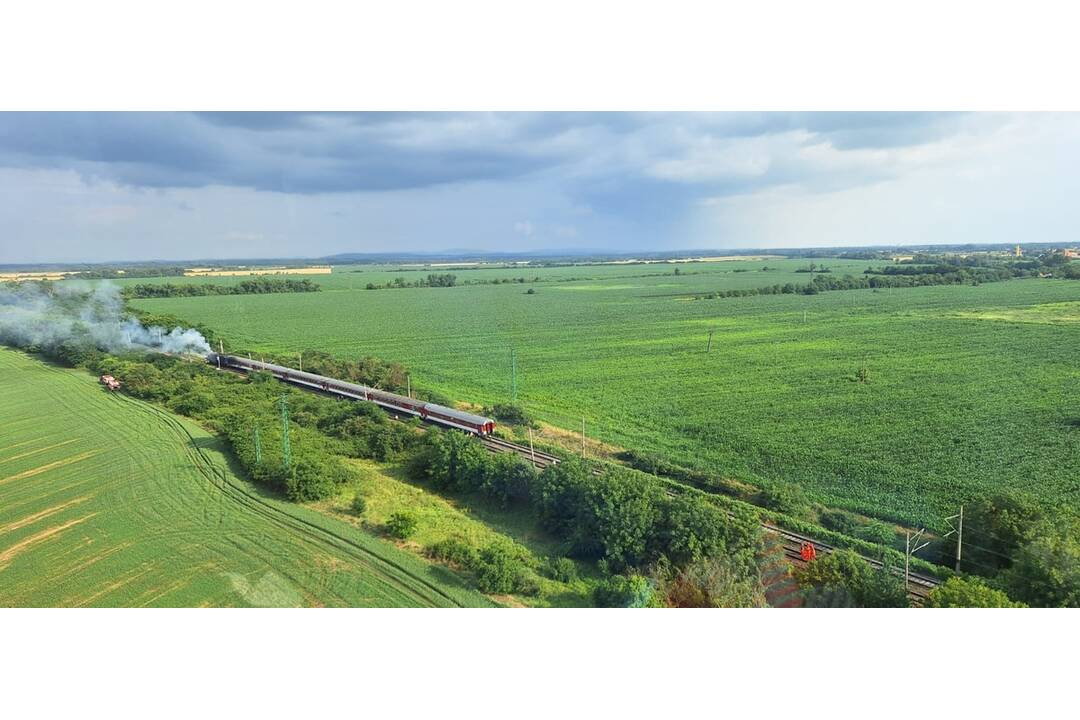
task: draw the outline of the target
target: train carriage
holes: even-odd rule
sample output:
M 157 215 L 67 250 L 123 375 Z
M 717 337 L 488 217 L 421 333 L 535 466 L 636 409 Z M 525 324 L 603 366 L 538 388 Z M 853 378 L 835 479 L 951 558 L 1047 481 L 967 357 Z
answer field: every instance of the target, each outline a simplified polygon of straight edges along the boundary
M 488 435 L 494 431 L 495 422 L 486 417 L 380 390 L 274 364 L 212 352 L 207 358 L 207 362 L 220 368 L 234 368 L 246 371 L 264 371 L 285 382 L 315 389 L 340 397 L 352 399 L 370 401 L 391 412 L 408 414 L 438 424 L 459 429 L 479 435 Z

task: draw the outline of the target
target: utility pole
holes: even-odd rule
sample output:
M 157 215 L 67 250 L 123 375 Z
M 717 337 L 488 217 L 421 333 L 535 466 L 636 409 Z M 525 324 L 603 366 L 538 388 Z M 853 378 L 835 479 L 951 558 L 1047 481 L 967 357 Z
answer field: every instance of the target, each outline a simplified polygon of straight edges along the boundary
M 287 471 L 291 463 L 291 452 L 289 438 L 289 421 L 287 403 L 287 396 L 283 394 L 279 399 L 279 408 L 282 426 L 283 437 L 282 442 L 283 464 Z
M 909 588 L 910 566 L 910 560 L 914 553 L 930 545 L 929 541 L 923 541 L 920 545 L 919 541 L 926 528 L 920 529 L 913 537 L 910 531 L 906 531 L 904 577 L 905 593 Z
M 255 424 L 253 429 L 256 458 L 256 464 L 261 466 L 262 452 L 259 428 L 258 424 Z
M 585 432 L 585 418 L 583 415 L 582 420 L 582 426 L 581 439 L 582 443 L 581 448 L 581 456 L 584 460 L 586 451 Z
M 962 548 L 963 514 L 963 505 L 961 505 L 958 514 L 944 519 L 949 525 L 950 530 L 943 536 L 945 538 L 950 537 L 955 532 L 957 536 L 955 570 L 959 573 L 961 564 Z M 952 520 L 958 520 L 958 525 L 954 528 L 952 524 Z
M 224 354 L 223 349 L 223 343 L 222 339 L 219 338 L 219 352 L 220 354 Z
M 407 374 L 406 378 L 407 380 L 407 395 L 410 399 L 412 398 L 411 391 L 411 376 Z
M 303 372 L 302 357 L 302 353 L 298 353 L 299 363 L 299 368 L 298 368 L 300 372 Z
M 516 373 L 516 352 L 514 348 L 511 348 L 511 367 L 512 403 L 516 404 L 517 398 Z
M 531 425 L 529 428 L 529 442 L 531 459 L 535 467 L 535 452 L 533 442 L 533 431 Z
M 706 354 L 707 354 L 711 351 L 711 347 L 713 338 L 714 331 L 709 329 L 708 337 L 708 341 L 707 345 Z

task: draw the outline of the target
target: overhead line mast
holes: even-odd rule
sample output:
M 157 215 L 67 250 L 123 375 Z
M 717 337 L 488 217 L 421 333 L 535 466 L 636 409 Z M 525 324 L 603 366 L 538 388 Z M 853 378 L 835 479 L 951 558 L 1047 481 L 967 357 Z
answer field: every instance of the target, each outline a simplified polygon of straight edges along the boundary
M 286 470 L 291 466 L 291 451 L 289 437 L 289 420 L 287 404 L 287 396 L 283 394 L 279 399 L 279 407 L 282 426 L 283 437 L 282 441 L 283 465 Z
M 949 517 L 944 520 L 949 524 L 950 530 L 942 536 L 948 539 L 954 532 L 957 536 L 955 563 L 955 571 L 960 572 L 962 552 L 963 516 L 963 505 L 961 505 L 958 514 Z M 958 524 L 955 528 L 951 525 L 953 520 L 958 520 Z

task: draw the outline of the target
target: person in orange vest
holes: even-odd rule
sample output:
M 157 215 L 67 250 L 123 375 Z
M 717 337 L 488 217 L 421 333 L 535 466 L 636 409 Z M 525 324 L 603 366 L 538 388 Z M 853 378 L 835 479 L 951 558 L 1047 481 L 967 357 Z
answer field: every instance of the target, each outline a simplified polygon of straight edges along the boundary
M 808 562 L 813 561 L 816 557 L 816 548 L 811 542 L 803 542 L 800 549 L 800 554 L 803 561 Z

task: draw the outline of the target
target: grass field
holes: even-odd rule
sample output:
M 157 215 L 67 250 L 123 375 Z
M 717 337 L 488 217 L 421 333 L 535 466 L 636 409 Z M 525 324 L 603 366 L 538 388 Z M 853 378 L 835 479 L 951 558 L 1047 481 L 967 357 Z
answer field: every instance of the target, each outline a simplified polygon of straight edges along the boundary
M 809 280 L 795 270 L 808 260 L 772 260 L 682 265 L 678 277 L 668 265 L 570 267 L 531 271 L 492 269 L 453 272 L 460 277 L 542 275 L 541 283 L 364 291 L 364 283 L 395 277 L 391 268 L 320 277 L 323 293 L 138 300 L 136 307 L 180 316 L 219 329 L 234 346 L 278 352 L 318 348 L 343 356 L 371 355 L 408 364 L 413 382 L 477 404 L 510 399 L 510 348 L 516 349 L 518 398 L 539 418 L 573 430 L 585 416 L 588 433 L 616 445 L 659 452 L 673 460 L 757 483 L 796 482 L 827 504 L 934 528 L 964 500 L 999 487 L 1027 489 L 1046 502 L 1076 503 L 1080 474 L 1080 323 L 1080 283 L 1054 280 L 1016 280 L 993 284 L 693 300 L 688 293 Z M 822 260 L 836 272 L 860 272 L 867 262 Z M 869 373 L 869 382 L 855 381 L 861 367 Z M 709 331 L 714 333 L 711 352 L 705 353 Z
M 542 530 L 535 515 L 522 508 L 507 509 L 494 506 L 480 497 L 456 497 L 449 493 L 439 493 L 414 480 L 408 480 L 401 465 L 354 459 L 348 461 L 356 480 L 333 499 L 315 505 L 321 510 L 335 515 L 344 521 L 375 530 L 379 528 L 396 512 L 408 511 L 418 519 L 417 531 L 408 540 L 408 548 L 421 554 L 424 547 L 446 540 L 460 541 L 478 550 L 497 542 L 512 543 L 538 563 L 545 557 L 559 557 L 564 549 L 563 543 Z M 578 569 L 583 578 L 567 584 L 537 575 L 539 591 L 535 596 L 523 596 L 507 601 L 534 606 L 556 606 L 579 607 L 592 605 L 591 594 L 595 584 L 589 578 L 591 571 L 587 564 L 580 563 Z M 353 498 L 359 494 L 365 499 L 366 509 L 359 516 L 351 507 Z
M 105 391 L 84 371 L 62 370 L 13 351 L 0 348 L 0 606 L 480 606 L 492 604 L 481 595 L 466 588 L 454 575 L 345 523 L 270 496 L 233 474 L 219 441 L 193 424 L 138 401 Z

